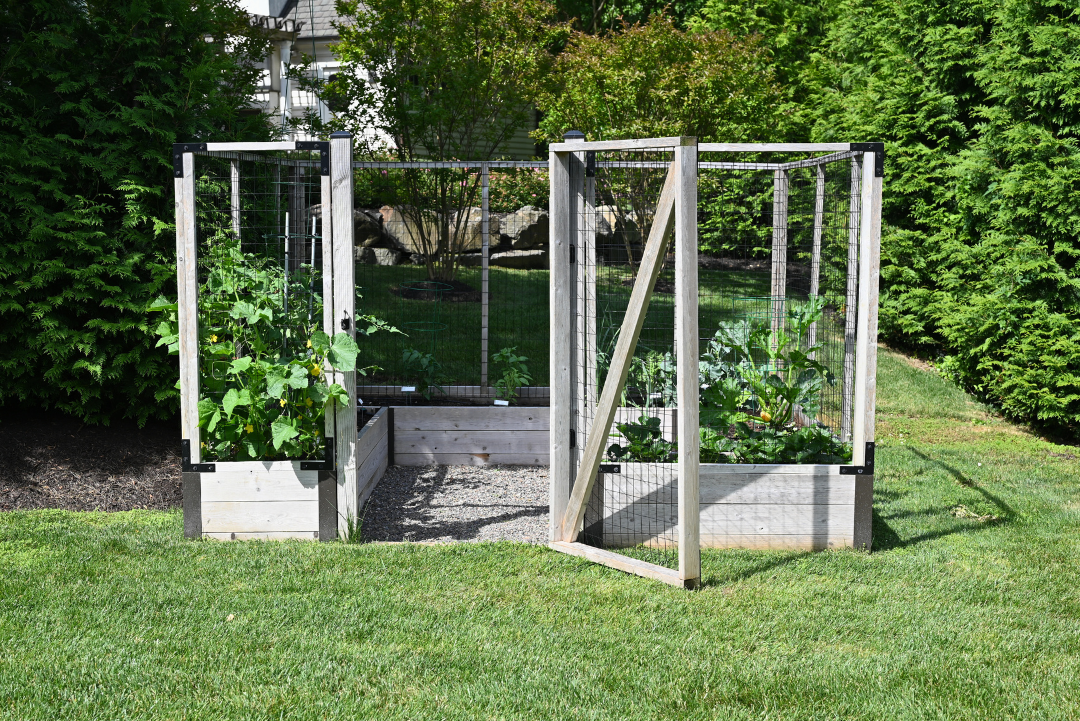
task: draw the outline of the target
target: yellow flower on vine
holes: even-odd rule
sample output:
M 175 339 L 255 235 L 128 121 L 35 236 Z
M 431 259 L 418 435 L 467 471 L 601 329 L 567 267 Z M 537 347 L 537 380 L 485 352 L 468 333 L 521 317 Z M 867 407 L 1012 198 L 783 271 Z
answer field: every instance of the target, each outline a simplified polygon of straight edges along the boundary
M 217 342 L 218 338 L 216 335 L 211 335 L 210 340 L 215 343 Z
M 313 401 L 309 398 L 305 400 L 305 404 L 309 407 L 311 407 L 313 405 Z
M 249 424 L 248 423 L 245 427 L 245 431 L 249 434 L 253 433 L 254 427 L 253 429 L 253 425 Z
M 316 377 L 321 373 L 321 369 L 317 365 L 313 365 L 311 368 L 311 375 Z
M 306 344 L 306 346 L 307 348 L 311 348 L 312 346 L 311 340 L 308 340 Z
M 286 405 L 286 400 L 284 399 L 279 400 L 281 407 L 285 407 Z
M 771 416 L 770 414 L 766 412 L 762 412 L 760 415 L 761 420 L 767 422 L 771 421 Z

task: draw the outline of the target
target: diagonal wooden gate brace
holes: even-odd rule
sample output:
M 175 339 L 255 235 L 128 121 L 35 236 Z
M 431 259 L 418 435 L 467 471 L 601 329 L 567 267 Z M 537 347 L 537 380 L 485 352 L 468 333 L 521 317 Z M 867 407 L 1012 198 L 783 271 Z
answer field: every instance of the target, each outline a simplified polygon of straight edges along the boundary
M 590 494 L 597 475 L 604 448 L 616 411 L 621 389 L 625 383 L 658 275 L 663 265 L 668 243 L 675 221 L 674 207 L 677 188 L 678 163 L 673 162 L 669 168 L 644 251 L 639 270 L 598 405 L 594 422 L 586 444 L 570 498 L 560 526 L 560 540 L 570 542 L 576 540 L 586 507 L 586 500 Z

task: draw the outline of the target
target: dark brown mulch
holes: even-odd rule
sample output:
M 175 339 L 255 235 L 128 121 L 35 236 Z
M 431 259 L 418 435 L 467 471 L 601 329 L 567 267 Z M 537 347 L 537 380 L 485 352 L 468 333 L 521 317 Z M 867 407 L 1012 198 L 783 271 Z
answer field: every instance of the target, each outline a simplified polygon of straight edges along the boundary
M 70 417 L 44 414 L 26 416 L 8 412 L 0 414 L 0 510 L 55 508 L 85 511 L 116 511 L 138 509 L 163 510 L 180 506 L 182 502 L 179 448 L 179 422 L 149 423 L 141 429 L 131 422 L 117 422 L 110 426 L 87 426 Z
M 408 287 L 394 286 L 390 288 L 392 294 L 406 299 L 419 300 L 439 300 L 443 302 L 481 302 L 481 292 L 468 284 L 461 281 L 453 280 L 432 282 L 430 287 L 421 284 L 422 282 L 415 283 Z M 452 287 L 446 290 L 446 284 Z

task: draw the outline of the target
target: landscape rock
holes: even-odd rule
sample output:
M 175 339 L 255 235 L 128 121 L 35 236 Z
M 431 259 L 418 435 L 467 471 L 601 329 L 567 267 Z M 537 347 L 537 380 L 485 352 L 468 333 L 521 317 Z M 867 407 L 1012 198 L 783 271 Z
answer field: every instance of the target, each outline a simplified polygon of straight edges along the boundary
M 380 247 L 388 244 L 388 239 L 383 229 L 379 211 L 371 211 L 356 209 L 354 213 L 354 244 L 358 246 L 371 247 Z
M 459 234 L 463 234 L 455 245 L 460 251 L 470 251 L 481 250 L 483 241 L 482 228 L 482 209 L 477 207 L 465 209 L 461 223 L 461 227 L 456 229 Z M 497 246 L 500 235 L 500 219 L 496 215 L 489 213 L 489 243 Z M 451 217 L 451 233 L 457 226 L 457 213 Z
M 490 254 L 489 259 L 489 266 L 517 269 L 549 269 L 549 262 L 547 249 L 532 249 L 530 250 L 513 250 Z
M 424 253 L 423 237 L 427 239 L 429 245 L 433 250 L 436 246 L 439 231 L 437 214 L 425 211 L 421 213 L 408 206 L 397 207 L 383 206 L 379 211 L 383 221 L 383 229 L 391 246 L 408 253 Z
M 513 249 L 518 250 L 525 250 L 547 245 L 549 236 L 549 220 L 547 211 L 542 210 L 532 206 L 525 206 L 519 210 L 506 216 L 502 223 L 502 234 L 508 238 Z
M 355 262 L 360 263 L 378 265 L 396 265 L 402 263 L 407 256 L 403 253 L 393 248 L 385 248 L 355 247 Z

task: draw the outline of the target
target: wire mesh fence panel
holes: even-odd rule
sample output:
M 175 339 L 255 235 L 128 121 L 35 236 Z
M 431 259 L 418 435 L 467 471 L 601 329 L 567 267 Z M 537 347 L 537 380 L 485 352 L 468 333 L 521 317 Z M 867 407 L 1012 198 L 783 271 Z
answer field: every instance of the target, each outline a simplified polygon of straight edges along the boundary
M 204 153 L 196 156 L 194 182 L 195 237 L 197 250 L 199 411 L 203 460 L 259 460 L 324 457 L 327 426 L 322 413 L 332 393 L 322 377 L 332 341 L 324 331 L 324 295 L 320 165 L 311 152 L 279 152 L 262 155 L 235 153 Z
M 539 391 L 549 386 L 548 360 L 549 260 L 548 174 L 546 162 L 530 164 L 521 162 L 511 165 L 488 165 L 489 192 L 488 197 L 489 233 L 486 332 L 486 382 L 501 399 L 546 403 L 547 396 Z M 528 379 L 520 384 L 537 392 L 519 390 L 517 399 L 509 399 L 519 378 L 514 366 L 524 366 Z M 515 363 L 510 360 L 511 355 L 526 359 Z
M 813 153 L 703 153 L 699 166 L 699 260 L 698 281 L 702 463 L 850 463 L 854 387 L 855 337 L 858 290 L 860 179 L 856 155 L 848 151 L 815 158 Z
M 641 268 L 653 223 L 667 224 L 668 218 L 656 219 L 663 189 L 672 170 L 673 150 L 657 149 L 579 154 L 571 161 L 571 188 L 574 235 L 574 346 L 572 427 L 574 431 L 571 477 L 575 476 L 591 436 L 601 434 L 604 458 L 585 509 L 581 541 L 589 545 L 612 549 L 666 568 L 678 569 L 677 434 L 674 255 L 664 252 L 624 382 L 619 385 L 613 424 L 604 428 L 597 419 L 597 403 L 616 361 L 616 346 L 630 310 L 635 283 L 648 282 L 649 270 Z M 670 252 L 671 232 L 662 240 Z
M 381 332 L 363 339 L 364 364 L 374 366 L 357 389 L 366 404 L 488 402 L 498 391 L 493 388 L 508 370 L 504 347 L 528 358 L 529 382 L 516 385 L 537 386 L 546 384 L 547 336 L 546 211 L 535 203 L 513 206 L 531 197 L 538 175 L 546 181 L 546 163 L 376 162 L 354 162 L 357 307 L 399 329 L 397 334 Z M 542 394 L 528 388 L 518 393 L 520 401 L 544 402 Z

